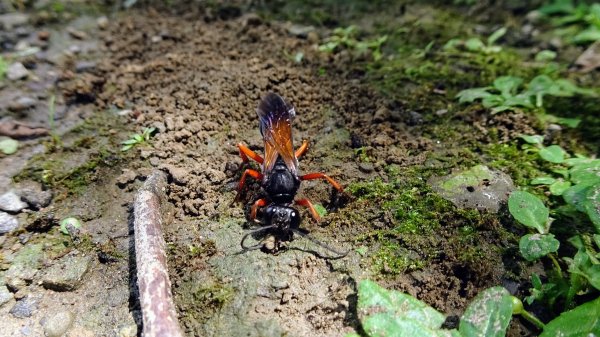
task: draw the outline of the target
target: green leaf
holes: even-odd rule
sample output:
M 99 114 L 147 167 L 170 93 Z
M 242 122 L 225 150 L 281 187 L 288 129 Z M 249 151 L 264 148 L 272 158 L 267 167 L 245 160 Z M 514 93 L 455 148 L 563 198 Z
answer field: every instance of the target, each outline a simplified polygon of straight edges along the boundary
M 508 325 L 512 317 L 512 302 L 510 293 L 502 287 L 494 287 L 485 290 L 478 294 L 462 316 L 460 322 L 459 331 L 463 337 L 501 337 L 505 336 Z
M 574 206 L 578 211 L 586 213 L 586 210 L 584 204 L 588 191 L 591 187 L 587 185 L 583 184 L 579 184 L 571 187 L 564 191 L 562 195 L 565 202 L 570 205 Z
M 550 185 L 549 189 L 552 195 L 554 195 L 558 196 L 563 194 L 571 185 L 570 181 L 565 181 L 561 179 L 562 180 L 557 180 L 557 181 Z
M 581 305 L 572 310 L 564 312 L 558 317 L 553 320 L 546 325 L 540 337 L 553 337 L 557 336 L 566 337 L 591 336 L 600 336 L 600 296 L 599 298 Z
M 4 77 L 9 66 L 8 62 L 0 55 L 0 79 L 1 81 Z
M 564 258 L 569 266 L 569 271 L 570 273 L 579 275 L 586 279 L 588 283 L 600 291 L 600 265 L 595 258 L 591 257 L 585 247 L 581 247 L 578 251 L 573 259 Z
M 577 118 L 568 118 L 560 117 L 556 119 L 556 123 L 572 128 L 577 128 L 580 123 L 581 123 L 581 119 Z
M 558 240 L 556 240 L 553 234 L 527 234 L 520 239 L 519 243 L 519 247 L 521 254 L 525 259 L 529 261 L 533 261 L 538 259 L 550 253 L 555 252 L 558 250 L 560 244 Z
M 508 201 L 509 211 L 518 222 L 528 227 L 537 229 L 539 233 L 543 234 L 547 233 L 548 228 L 549 212 L 540 199 L 534 195 L 524 191 L 514 191 L 510 196 Z
M 133 145 L 139 143 L 137 140 L 133 139 L 130 139 L 126 140 L 122 142 L 121 143 L 121 144 L 128 145 Z
M 600 28 L 594 27 L 593 26 L 582 31 L 573 37 L 573 41 L 576 43 L 581 43 L 594 42 L 598 40 L 600 40 Z
M 493 95 L 486 91 L 490 88 L 486 87 L 481 87 L 483 88 L 475 88 L 463 90 L 459 92 L 455 97 L 459 99 L 459 103 L 465 103 L 465 102 L 469 103 L 475 101 L 475 100 L 484 98 Z
M 600 159 L 590 159 L 578 163 L 573 166 L 569 171 L 570 175 L 570 180 L 575 184 L 579 184 L 592 185 L 600 182 Z
M 5 154 L 8 155 L 14 154 L 18 149 L 19 145 L 19 142 L 11 138 L 6 137 L 0 140 L 0 151 Z
M 542 62 L 546 62 L 554 60 L 556 58 L 557 54 L 556 52 L 549 50 L 542 50 L 535 55 L 535 61 Z
M 497 30 L 490 35 L 487 40 L 487 42 L 489 46 L 493 45 L 496 41 L 506 34 L 507 30 L 507 28 L 505 27 L 501 27 L 501 28 Z
M 455 337 L 463 337 L 455 330 L 432 329 L 424 326 L 418 321 L 404 317 L 398 317 L 388 312 L 374 314 L 365 319 L 362 324 L 364 330 L 371 337 Z
M 471 38 L 467 40 L 466 40 L 464 46 L 465 44 L 465 48 L 470 51 L 480 51 L 484 49 L 485 47 L 485 45 L 480 39 L 476 38 Z
M 541 149 L 539 152 L 540 157 L 545 160 L 554 163 L 561 163 L 564 161 L 565 157 L 565 152 L 560 146 L 556 145 L 552 145 Z
M 319 216 L 324 217 L 326 214 L 327 216 L 327 210 L 320 204 L 314 204 L 314 206 L 313 206 L 315 210 L 319 215 Z
M 600 183 L 591 187 L 587 191 L 586 196 L 583 202 L 583 207 L 592 222 L 595 226 L 597 233 L 600 233 Z
M 522 139 L 526 142 L 530 144 L 541 144 L 543 141 L 544 137 L 540 135 L 519 135 L 521 136 L 517 136 Z
M 512 93 L 516 91 L 523 81 L 523 79 L 519 77 L 511 76 L 501 76 L 496 79 L 493 84 L 495 88 L 499 90 L 503 97 L 508 97 L 512 96 Z
M 120 150 L 122 151 L 120 152 L 124 152 L 127 151 L 133 147 L 133 145 L 125 145 L 123 146 L 122 146 Z
M 539 177 L 532 179 L 533 180 L 529 183 L 532 185 L 548 185 L 553 184 L 556 180 L 555 178 L 549 177 Z
M 424 327 L 431 329 L 439 329 L 445 320 L 445 316 L 429 306 L 425 303 L 409 295 L 393 290 L 388 290 L 369 280 L 360 281 L 358 292 L 358 307 L 359 315 L 368 316 L 375 308 L 380 312 L 387 312 L 397 317 L 403 317 L 417 322 Z

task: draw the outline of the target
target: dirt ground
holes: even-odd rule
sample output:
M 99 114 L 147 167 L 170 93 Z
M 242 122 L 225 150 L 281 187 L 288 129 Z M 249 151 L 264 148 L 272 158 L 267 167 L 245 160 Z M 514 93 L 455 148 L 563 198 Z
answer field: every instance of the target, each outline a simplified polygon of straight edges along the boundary
M 165 228 L 173 290 L 180 321 L 188 336 L 340 336 L 360 329 L 356 314 L 356 284 L 364 278 L 375 279 L 387 287 L 408 292 L 448 315 L 459 315 L 478 291 L 500 283 L 516 294 L 527 289 L 521 283 L 528 276 L 514 256 L 518 231 L 509 225 L 502 229 L 505 214 L 461 213 L 426 188 L 430 175 L 451 173 L 454 163 L 470 163 L 487 154 L 464 152 L 475 140 L 462 134 L 473 130 L 475 139 L 495 142 L 535 129 L 535 122 L 521 114 L 485 116 L 476 111 L 460 111 L 454 118 L 442 117 L 443 87 L 416 88 L 414 83 L 397 95 L 387 95 L 367 81 L 364 70 L 355 66 L 349 54 L 328 55 L 316 51 L 326 29 L 299 35 L 291 23 L 268 20 L 253 13 L 243 14 L 240 10 L 204 11 L 195 9 L 176 16 L 154 9 L 136 9 L 111 17 L 108 23 L 86 29 L 88 41 L 97 41 L 97 52 L 78 57 L 94 61 L 94 68 L 82 72 L 74 71 L 74 59 L 56 65 L 60 80 L 56 82 L 58 105 L 73 116 L 62 121 L 61 146 L 30 140 L 17 157 L 3 157 L 1 163 L 12 170 L 3 180 L 43 180 L 48 172 L 56 173 L 54 199 L 49 207 L 19 216 L 24 227 L 2 238 L 1 280 L 24 246 L 36 243 L 44 245 L 43 256 L 26 285 L 12 290 L 10 302 L 0 306 L 0 313 L 8 318 L 0 323 L 0 330 L 14 334 L 40 336 L 55 313 L 67 310 L 74 315 L 70 336 L 134 336 L 139 333 L 139 305 L 136 300 L 130 209 L 135 191 L 154 168 L 169 172 L 168 203 Z M 327 252 L 305 239 L 297 238 L 276 255 L 259 250 L 242 252 L 240 242 L 245 232 L 257 226 L 247 221 L 248 206 L 258 197 L 259 184 L 250 182 L 242 203 L 233 203 L 242 164 L 236 145 L 241 142 L 262 154 L 256 107 L 262 96 L 275 91 L 294 105 L 297 115 L 293 125 L 294 145 L 310 140 L 309 152 L 300 160 L 301 173 L 325 172 L 344 186 L 377 181 L 395 183 L 393 192 L 408 198 L 400 206 L 420 212 L 429 208 L 442 213 L 424 217 L 432 222 L 397 236 L 383 230 L 398 226 L 392 213 L 371 199 L 333 193 L 326 181 L 304 181 L 299 193 L 329 210 L 321 223 L 315 223 L 304 209 L 302 226 L 321 242 L 350 253 L 342 259 L 326 259 Z M 69 253 L 92 257 L 83 284 L 74 291 L 55 291 L 42 286 L 44 269 Z M 52 228 L 29 229 L 39 214 L 59 219 L 72 215 L 84 220 L 82 242 L 67 242 L 54 220 Z M 157 129 L 149 142 L 122 154 L 119 143 L 146 126 Z M 406 266 L 406 272 L 394 273 L 391 259 L 374 270 L 372 259 L 382 252 L 424 264 Z M 22 319 L 7 314 L 23 298 L 33 298 L 37 305 L 32 315 Z M 529 327 L 514 319 L 508 335 L 533 335 Z M 419 91 L 437 98 L 429 107 Z M 499 136 L 490 137 L 485 130 L 492 124 Z M 413 14 L 427 13 L 427 8 L 415 6 Z M 425 200 L 432 204 L 410 205 L 411 200 Z M 76 178 L 83 184 L 64 186 Z M 304 57 L 299 61 L 293 59 L 300 51 Z M 415 112 L 416 104 L 426 106 Z

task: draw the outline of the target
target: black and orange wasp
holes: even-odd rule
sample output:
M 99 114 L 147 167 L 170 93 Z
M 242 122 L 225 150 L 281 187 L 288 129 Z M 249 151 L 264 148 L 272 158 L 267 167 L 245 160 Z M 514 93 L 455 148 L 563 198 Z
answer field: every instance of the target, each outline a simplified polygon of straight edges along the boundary
M 307 235 L 307 231 L 300 229 L 301 217 L 300 212 L 291 205 L 295 204 L 307 207 L 315 220 L 319 223 L 320 217 L 312 203 L 306 198 L 294 200 L 302 180 L 326 179 L 338 192 L 343 192 L 342 186 L 330 177 L 322 173 L 312 173 L 299 175 L 298 159 L 308 150 L 308 141 L 304 140 L 301 146 L 294 151 L 292 136 L 292 123 L 295 117 L 295 108 L 280 96 L 274 93 L 268 93 L 258 105 L 257 112 L 260 122 L 260 130 L 264 143 L 264 158 L 257 154 L 242 143 L 238 144 L 239 152 L 244 164 L 249 164 L 249 158 L 261 164 L 261 172 L 249 168 L 245 169 L 239 182 L 236 200 L 240 199 L 247 177 L 251 177 L 260 181 L 262 189 L 266 196 L 255 201 L 251 207 L 250 220 L 261 222 L 263 226 L 246 234 L 243 238 L 241 244 L 244 250 L 261 248 L 260 244 L 249 247 L 245 246 L 244 242 L 250 235 L 269 230 L 280 242 L 292 240 L 294 232 L 341 256 L 345 256 L 347 252 L 341 253 Z M 261 216 L 257 219 L 260 210 Z

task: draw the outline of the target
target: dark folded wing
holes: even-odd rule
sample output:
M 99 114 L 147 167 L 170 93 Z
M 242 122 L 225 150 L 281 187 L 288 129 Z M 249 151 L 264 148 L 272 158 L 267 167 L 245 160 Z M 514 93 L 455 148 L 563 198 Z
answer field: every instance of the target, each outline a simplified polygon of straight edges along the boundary
M 263 98 L 256 110 L 260 120 L 260 130 L 263 137 L 265 148 L 265 156 L 263 166 L 263 174 L 270 172 L 274 165 L 279 154 L 289 169 L 295 174 L 297 174 L 297 160 L 294 153 L 291 124 L 295 116 L 295 111 L 292 105 L 287 102 L 280 96 L 273 93 L 269 93 Z

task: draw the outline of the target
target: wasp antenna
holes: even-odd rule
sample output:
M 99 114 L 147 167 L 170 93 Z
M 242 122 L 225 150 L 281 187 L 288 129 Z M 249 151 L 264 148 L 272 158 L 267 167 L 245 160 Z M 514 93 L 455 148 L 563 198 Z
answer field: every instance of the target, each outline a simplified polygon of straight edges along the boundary
M 261 227 L 257 229 L 253 230 L 250 231 L 243 236 L 241 241 L 240 244 L 244 252 L 245 251 L 246 251 L 258 249 L 263 245 L 261 243 L 251 246 L 245 246 L 244 243 L 247 238 L 252 235 L 257 233 L 271 229 L 276 228 L 276 226 L 275 225 L 271 225 L 269 226 Z
M 343 258 L 350 252 L 350 250 L 344 251 L 346 252 L 341 252 L 324 243 L 301 231 L 297 229 L 291 229 L 293 232 L 301 236 L 306 238 L 312 242 L 325 249 L 338 255 L 333 259 Z

